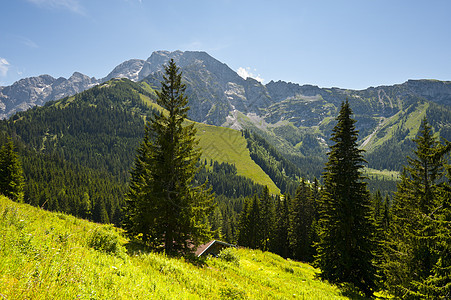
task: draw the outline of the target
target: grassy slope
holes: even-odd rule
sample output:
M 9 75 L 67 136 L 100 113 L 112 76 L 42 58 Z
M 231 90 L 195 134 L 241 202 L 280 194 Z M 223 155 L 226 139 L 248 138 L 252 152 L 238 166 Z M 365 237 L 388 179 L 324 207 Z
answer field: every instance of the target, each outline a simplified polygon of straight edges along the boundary
M 197 130 L 197 137 L 199 140 L 199 145 L 202 150 L 202 159 L 212 160 L 220 163 L 225 162 L 236 165 L 237 170 L 237 174 L 252 179 L 255 183 L 267 186 L 272 194 L 280 194 L 280 190 L 266 173 L 251 159 L 245 138 L 241 136 L 241 132 L 228 128 L 213 126 L 195 122 Z M 147 96 L 139 94 L 140 98 L 147 106 L 160 111 L 165 111 L 162 107 L 157 104 Z M 55 106 L 64 107 L 70 104 L 76 97 L 70 97 L 67 99 L 55 102 Z M 141 83 L 140 86 L 150 93 L 155 95 L 155 91 L 146 83 Z
M 399 180 L 400 178 L 400 172 L 387 170 L 380 170 L 369 168 L 364 168 L 363 170 L 363 174 L 368 177 L 373 177 L 379 180 Z
M 271 193 L 276 194 L 280 194 L 280 190 L 271 179 L 252 159 L 248 150 L 246 141 L 239 131 L 228 128 L 210 125 L 194 122 L 196 124 L 197 134 L 199 141 L 199 145 L 202 150 L 202 159 L 212 160 L 221 163 L 225 162 L 236 165 L 237 170 L 237 174 L 251 179 L 257 183 L 268 187 Z M 148 105 L 161 111 L 163 109 L 147 97 L 140 95 L 142 100 Z M 154 91 L 147 86 L 146 91 Z
M 335 286 L 314 279 L 317 270 L 306 264 L 283 259 L 277 255 L 243 249 L 233 250 L 234 254 L 239 256 L 238 264 L 218 259 L 206 259 L 204 266 L 196 266 L 181 259 L 169 258 L 162 254 L 138 252 L 132 255 L 127 254 L 124 245 L 128 241 L 120 235 L 120 230 L 110 226 L 97 224 L 58 213 L 52 213 L 27 205 L 15 203 L 0 195 L 0 297 L 7 299 L 254 299 L 288 299 L 292 298 L 319 299 L 346 299 Z M 101 245 L 110 245 L 110 251 L 93 249 L 97 245 L 91 241 L 103 241 Z
M 220 163 L 225 162 L 236 165 L 237 170 L 237 174 L 250 178 L 257 183 L 268 186 L 271 193 L 275 194 L 279 194 L 280 190 L 266 173 L 251 159 L 249 151 L 247 147 L 247 142 L 239 131 L 228 128 L 220 127 L 197 123 L 197 136 L 199 139 L 199 145 L 203 151 L 202 159 L 217 161 Z
M 369 153 L 373 151 L 377 148 L 382 146 L 384 143 L 392 138 L 395 131 L 400 129 L 409 131 L 409 133 L 406 138 L 409 139 L 413 139 L 419 131 L 421 121 L 426 115 L 426 113 L 428 106 L 427 102 L 426 104 L 419 105 L 413 112 L 406 116 L 404 111 L 400 111 L 395 115 L 385 121 L 378 131 L 386 130 L 386 134 L 381 138 L 374 138 L 363 148 Z M 405 122 L 400 123 L 401 118 L 405 118 Z

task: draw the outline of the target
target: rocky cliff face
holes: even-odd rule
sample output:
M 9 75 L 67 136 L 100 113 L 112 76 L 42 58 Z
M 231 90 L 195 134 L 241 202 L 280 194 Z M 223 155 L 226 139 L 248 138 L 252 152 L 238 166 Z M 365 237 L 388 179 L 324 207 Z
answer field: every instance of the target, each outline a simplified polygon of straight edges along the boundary
M 133 81 L 138 81 L 143 78 L 141 78 L 140 73 L 146 63 L 146 61 L 137 59 L 133 59 L 126 61 L 115 67 L 112 72 L 109 73 L 106 77 L 101 80 L 103 82 L 107 81 L 113 78 L 127 78 Z
M 434 80 L 409 80 L 403 84 L 408 92 L 414 95 L 418 95 L 424 98 L 437 103 L 450 106 L 451 104 L 451 82 L 447 82 Z
M 271 100 L 264 86 L 257 81 L 249 78 L 245 80 L 226 65 L 213 58 L 204 52 L 198 52 L 192 51 L 182 52 L 178 51 L 174 52 L 159 51 L 153 53 L 145 67 L 150 74 L 144 81 L 157 88 L 162 78 L 162 65 L 168 62 L 172 58 L 181 69 L 183 75 L 183 79 L 187 87 L 186 93 L 190 101 L 190 106 L 189 117 L 195 121 L 204 122 L 208 124 L 222 125 L 231 111 L 237 110 L 244 113 L 259 112 L 263 108 L 267 107 L 271 104 Z
M 10 86 L 4 87 L 0 89 L 0 118 L 5 118 L 10 116 L 16 112 L 26 110 L 36 105 L 42 105 L 48 101 L 58 99 L 78 93 L 87 89 L 97 84 L 99 82 L 94 78 L 90 78 L 87 76 L 77 72 L 75 72 L 69 79 L 61 78 L 56 79 L 48 75 L 44 75 L 22 79 Z

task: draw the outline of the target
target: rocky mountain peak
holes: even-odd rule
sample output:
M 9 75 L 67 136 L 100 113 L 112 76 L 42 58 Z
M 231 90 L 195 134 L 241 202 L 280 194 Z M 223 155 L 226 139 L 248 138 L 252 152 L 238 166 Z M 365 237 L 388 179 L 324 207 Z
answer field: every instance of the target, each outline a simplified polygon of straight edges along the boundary
M 113 78 L 127 78 L 133 81 L 140 81 L 143 77 L 139 75 L 143 68 L 146 63 L 146 61 L 139 59 L 130 59 L 120 64 L 114 68 L 112 72 L 111 72 L 105 77 L 100 81 L 103 82 L 107 81 Z
M 447 105 L 451 105 L 451 81 L 426 80 L 425 79 L 421 80 L 409 80 L 401 85 L 407 88 L 408 92 L 414 94 L 419 95 L 429 100 L 432 100 L 437 103 Z
M 23 110 L 35 105 L 41 105 L 47 101 L 54 100 L 77 93 L 113 78 L 127 78 L 133 81 L 145 80 L 152 86 L 159 86 L 162 78 L 163 65 L 173 58 L 181 69 L 189 97 L 191 110 L 189 117 L 197 121 L 218 125 L 222 125 L 230 114 L 238 111 L 244 114 L 255 113 L 261 116 L 271 115 L 272 121 L 282 120 L 287 117 L 280 115 L 274 111 L 281 108 L 294 112 L 306 109 L 308 105 L 319 105 L 319 100 L 338 106 L 345 98 L 371 97 L 378 100 L 379 105 L 384 112 L 384 116 L 389 116 L 397 111 L 397 102 L 395 98 L 407 96 L 412 98 L 419 97 L 442 104 L 451 105 L 451 82 L 428 80 L 411 80 L 399 85 L 370 88 L 360 91 L 347 90 L 336 88 L 326 89 L 311 85 L 300 85 L 295 83 L 280 81 L 271 81 L 265 85 L 251 78 L 243 79 L 233 70 L 204 51 L 154 51 L 147 60 L 137 59 L 132 59 L 125 61 L 117 66 L 105 77 L 99 80 L 87 76 L 79 72 L 75 72 L 68 80 L 62 77 L 56 79 L 49 75 L 44 75 L 21 79 L 10 86 L 0 87 L 0 118 L 8 117 L 16 111 Z M 266 111 L 271 107 L 272 111 Z
M 26 110 L 36 105 L 43 105 L 45 102 L 58 99 L 78 93 L 87 89 L 97 84 L 98 82 L 95 78 L 91 78 L 79 72 L 74 72 L 72 76 L 68 79 L 61 77 L 56 79 L 49 75 L 42 75 L 35 77 L 30 77 L 19 80 L 12 85 L 2 88 L 0 96 L 0 118 L 6 118 L 18 111 Z

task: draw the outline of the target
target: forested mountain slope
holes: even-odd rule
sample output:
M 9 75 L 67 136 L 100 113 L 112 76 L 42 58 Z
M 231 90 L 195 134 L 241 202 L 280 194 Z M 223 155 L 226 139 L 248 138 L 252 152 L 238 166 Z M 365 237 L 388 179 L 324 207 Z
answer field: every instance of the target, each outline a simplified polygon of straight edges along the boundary
M 41 207 L 73 214 L 100 222 L 110 222 L 120 224 L 122 217 L 122 203 L 129 175 L 137 149 L 143 137 L 145 121 L 157 110 L 162 110 L 153 102 L 154 92 L 147 86 L 138 84 L 126 79 L 114 79 L 103 84 L 76 95 L 19 113 L 13 117 L 0 123 L 0 132 L 3 140 L 7 135 L 13 136 L 21 154 L 26 182 L 25 191 L 25 201 Z M 272 193 L 279 193 L 279 189 L 265 172 L 251 159 L 246 140 L 240 131 L 203 124 L 196 124 L 197 130 L 203 152 L 200 163 L 202 167 L 195 181 L 200 184 L 208 179 L 216 194 L 231 197 L 249 196 L 265 185 L 269 187 Z
M 421 117 L 426 116 L 437 134 L 447 139 L 451 139 L 451 82 L 431 80 L 410 80 L 404 83 L 387 86 L 372 87 L 362 90 L 352 90 L 337 88 L 323 88 L 312 85 L 303 85 L 279 81 L 271 81 L 265 85 L 251 78 L 243 78 L 225 64 L 217 60 L 204 52 L 192 51 L 156 51 L 146 60 L 132 59 L 120 64 L 104 78 L 98 80 L 76 72 L 68 79 L 60 78 L 56 79 L 47 75 L 20 80 L 11 86 L 0 88 L 0 117 L 7 117 L 17 111 L 24 110 L 36 105 L 43 105 L 47 101 L 56 99 L 79 92 L 114 78 L 126 78 L 138 82 L 152 94 L 152 89 L 158 89 L 162 78 L 163 65 L 172 59 L 180 66 L 187 89 L 190 109 L 189 118 L 197 122 L 237 129 L 249 129 L 263 137 L 284 154 L 302 170 L 302 175 L 309 178 L 320 177 L 328 146 L 330 136 L 340 104 L 347 98 L 354 112 L 359 132 L 359 143 L 367 152 L 366 157 L 369 168 L 399 171 L 412 149 L 411 138 L 417 134 Z

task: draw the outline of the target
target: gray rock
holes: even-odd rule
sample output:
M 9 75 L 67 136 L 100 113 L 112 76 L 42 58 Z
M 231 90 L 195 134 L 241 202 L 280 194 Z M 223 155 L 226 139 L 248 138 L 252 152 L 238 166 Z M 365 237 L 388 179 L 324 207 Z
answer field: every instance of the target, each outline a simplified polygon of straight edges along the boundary
M 95 85 L 114 78 L 127 78 L 133 81 L 144 80 L 154 87 L 159 88 L 164 65 L 172 58 L 183 72 L 183 79 L 187 86 L 186 92 L 190 102 L 189 117 L 196 121 L 217 125 L 225 124 L 232 117 L 234 126 L 240 127 L 235 118 L 238 112 L 245 114 L 254 114 L 270 123 L 275 123 L 286 120 L 292 120 L 295 124 L 305 126 L 317 125 L 329 114 L 333 114 L 342 101 L 349 99 L 356 114 L 371 114 L 384 117 L 390 117 L 399 111 L 404 103 L 415 101 L 419 98 L 445 105 L 451 105 L 451 82 L 428 80 L 410 80 L 405 83 L 391 86 L 384 86 L 357 91 L 334 88 L 329 89 L 311 85 L 302 85 L 280 81 L 272 81 L 265 85 L 252 78 L 243 79 L 225 64 L 213 58 L 205 52 L 195 51 L 155 51 L 147 60 L 135 59 L 128 60 L 118 65 L 105 77 L 99 80 L 76 72 L 68 79 L 62 78 L 56 79 L 48 75 L 44 75 L 22 79 L 12 85 L 0 88 L 0 118 L 7 118 L 17 111 L 25 110 L 36 105 L 42 105 L 49 100 L 55 100 L 78 93 Z

